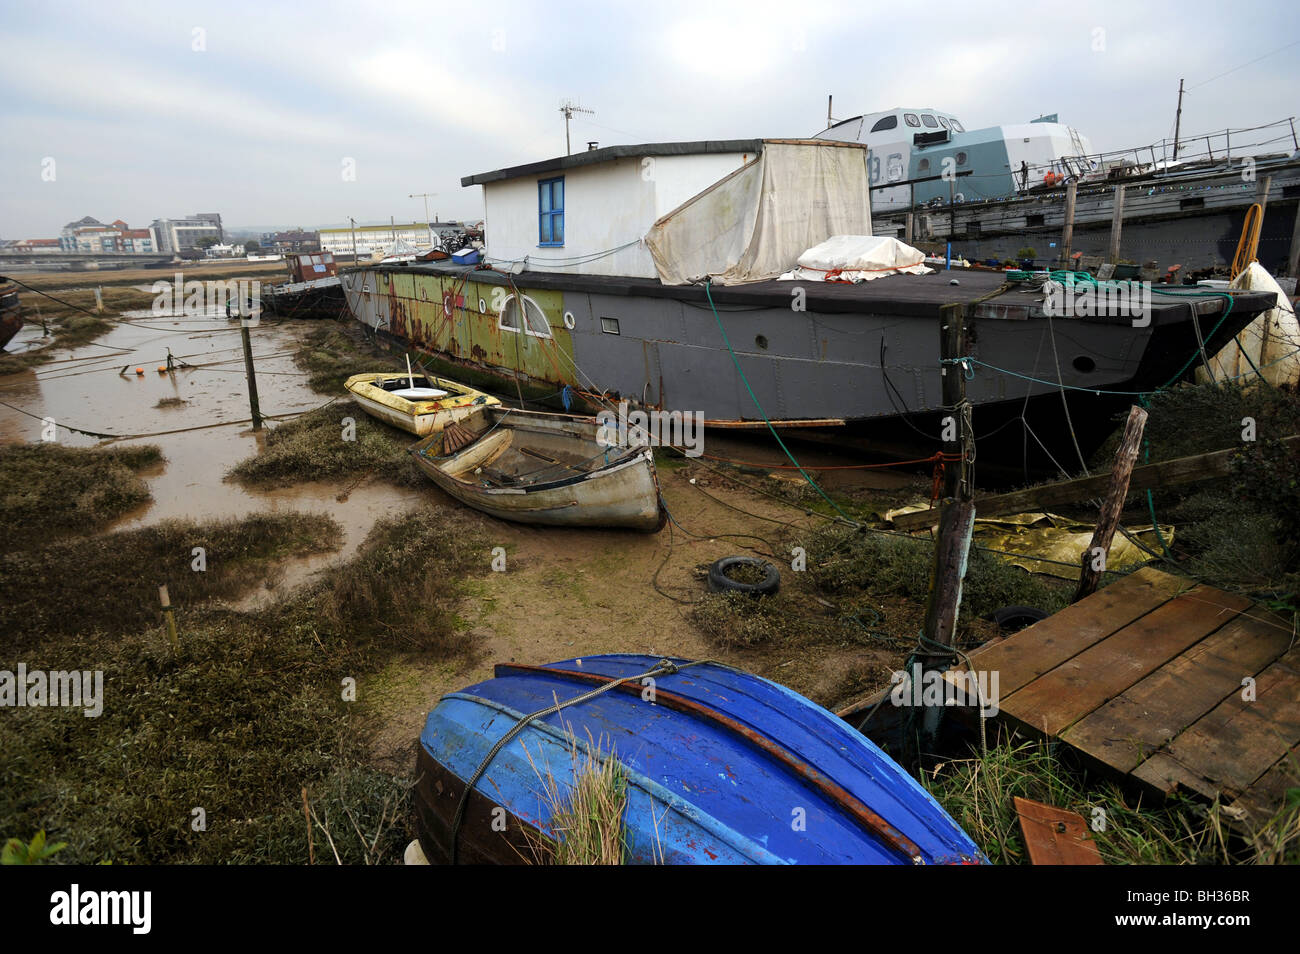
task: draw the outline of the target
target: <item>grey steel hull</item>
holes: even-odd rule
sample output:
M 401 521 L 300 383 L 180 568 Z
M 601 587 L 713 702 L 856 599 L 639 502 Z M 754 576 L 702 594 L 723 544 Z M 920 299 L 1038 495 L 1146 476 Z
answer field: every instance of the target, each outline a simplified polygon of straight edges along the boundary
M 526 273 L 512 278 L 498 272 L 424 268 L 364 268 L 344 274 L 343 285 L 353 315 L 368 326 L 439 360 L 449 376 L 538 395 L 595 391 L 668 411 L 702 412 L 708 427 L 764 427 L 763 415 L 784 428 L 896 424 L 904 415 L 939 443 L 941 410 L 940 307 L 949 302 L 971 302 L 999 289 L 1001 274 L 970 272 L 885 278 L 860 286 L 772 282 L 712 289 L 716 318 L 702 288 L 643 280 Z M 1154 390 L 1176 376 L 1198 351 L 1196 326 L 1212 353 L 1272 302 L 1272 295 L 1239 294 L 1226 321 L 1223 298 L 1154 298 L 1149 323 L 1137 327 L 1131 318 L 1045 318 L 1040 297 L 1013 290 L 967 308 L 972 356 L 981 362 L 965 385 L 975 411 L 977 437 L 1008 417 L 1026 418 L 1042 442 L 1059 452 L 1071 448 L 1061 391 L 1086 416 L 1094 445 L 1110 431 L 1110 415 L 1134 399 L 1105 392 Z M 499 328 L 492 297 L 517 291 L 535 300 L 550 320 L 551 337 L 528 336 Z M 1034 445 L 1024 433 L 1014 433 L 1012 443 Z M 792 308 L 802 290 L 804 310 Z

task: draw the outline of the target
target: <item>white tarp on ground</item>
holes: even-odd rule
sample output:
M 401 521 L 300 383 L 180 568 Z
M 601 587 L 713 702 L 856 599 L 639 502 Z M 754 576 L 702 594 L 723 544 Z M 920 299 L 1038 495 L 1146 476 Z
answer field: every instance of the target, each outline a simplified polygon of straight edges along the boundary
M 934 270 L 923 265 L 926 254 L 892 237 L 863 235 L 835 235 L 799 256 L 796 268 L 781 276 L 781 280 L 824 281 L 828 280 L 856 282 L 867 281 L 891 274 L 930 274 Z
M 773 279 L 792 268 L 801 253 L 835 235 L 870 235 L 871 227 L 867 151 L 863 146 L 816 139 L 812 141 L 766 141 L 759 157 L 703 191 L 656 222 L 644 238 L 663 284 L 683 285 L 710 276 L 716 284 L 735 284 Z
M 1277 386 L 1300 383 L 1300 324 L 1288 297 L 1268 272 L 1257 263 L 1253 263 L 1230 284 L 1230 288 L 1276 293 L 1278 303 L 1274 308 L 1256 318 L 1231 342 L 1214 355 L 1209 362 L 1217 380 L 1231 379 L 1249 385 L 1259 380 L 1250 362 L 1259 368 L 1267 381 Z M 1196 378 L 1200 384 L 1209 381 L 1205 366 L 1197 367 Z

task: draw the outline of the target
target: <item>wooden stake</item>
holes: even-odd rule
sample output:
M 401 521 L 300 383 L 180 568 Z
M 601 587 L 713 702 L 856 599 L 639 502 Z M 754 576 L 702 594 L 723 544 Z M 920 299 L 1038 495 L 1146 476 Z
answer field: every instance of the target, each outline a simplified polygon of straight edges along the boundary
M 314 866 L 314 843 L 312 826 L 307 791 L 305 785 L 302 789 L 302 795 L 304 814 L 308 830 L 309 864 Z
M 966 396 L 964 369 L 962 365 L 948 362 L 967 356 L 964 320 L 964 307 L 960 302 L 941 307 L 941 355 L 944 361 L 941 365 L 942 403 L 946 415 L 954 416 L 953 440 L 944 442 L 944 452 L 955 456 L 945 463 L 943 492 L 945 497 L 956 498 L 966 482 L 966 443 L 970 436 L 965 433 L 965 417 L 962 412 Z
M 95 310 L 97 314 L 102 314 L 103 310 L 102 286 L 97 286 L 94 291 L 94 294 L 96 303 Z
M 179 650 L 178 632 L 169 598 L 168 586 L 164 584 L 159 586 L 159 597 L 165 620 L 167 635 L 174 652 Z
M 931 585 L 923 628 L 926 639 L 925 650 L 935 649 L 934 645 L 953 646 L 960 606 L 962 585 L 966 571 L 975 517 L 975 505 L 970 499 L 957 499 L 946 505 L 940 518 Z M 926 708 L 922 723 L 923 740 L 932 740 L 937 731 L 944 709 L 940 706 Z M 924 669 L 941 668 L 938 664 L 929 664 Z
M 1113 207 L 1109 249 L 1109 261 L 1113 264 L 1118 264 L 1120 257 L 1123 211 L 1125 188 L 1121 182 L 1116 185 Z
M 1148 412 L 1137 406 L 1132 406 L 1110 478 L 1110 484 L 1090 546 L 1082 553 L 1079 585 L 1073 601 L 1077 602 L 1096 591 L 1127 495 L 1131 475 L 1139 450 Z M 1099 561 L 1102 568 L 1095 567 Z
M 241 319 L 241 335 L 246 374 L 251 416 L 254 432 L 262 429 L 262 423 L 252 353 L 248 319 Z M 241 301 L 241 311 L 245 306 Z
M 1071 179 L 1067 184 L 1065 202 L 1064 225 L 1062 239 L 1062 249 L 1060 257 L 1063 267 L 1069 267 L 1072 248 L 1072 237 L 1074 224 L 1077 187 L 1077 180 Z
M 1271 189 L 1272 175 L 1264 176 L 1259 182 L 1257 190 L 1257 202 L 1260 206 L 1261 210 L 1260 219 L 1260 228 L 1262 233 L 1263 218 L 1267 207 L 1268 197 Z

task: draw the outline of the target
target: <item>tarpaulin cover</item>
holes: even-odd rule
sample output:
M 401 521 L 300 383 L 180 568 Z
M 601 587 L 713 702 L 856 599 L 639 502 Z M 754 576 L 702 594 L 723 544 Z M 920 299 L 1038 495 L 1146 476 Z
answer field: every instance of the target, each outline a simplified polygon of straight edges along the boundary
M 781 276 L 783 280 L 862 282 L 892 274 L 929 274 L 934 271 L 924 265 L 925 253 L 892 237 L 863 235 L 835 235 L 800 255 L 795 269 Z
M 644 238 L 662 282 L 673 286 L 709 278 L 719 284 L 736 284 L 774 279 L 793 268 L 802 252 L 836 235 L 869 235 L 871 230 L 869 179 L 865 147 L 820 141 L 765 141 L 762 153 L 754 160 L 691 199 L 656 222 Z
M 1276 293 L 1278 305 L 1255 319 L 1238 335 L 1211 358 L 1209 363 L 1217 380 L 1236 380 L 1247 386 L 1258 383 L 1257 367 L 1268 382 L 1276 386 L 1293 385 L 1300 382 L 1300 324 L 1288 297 L 1268 272 L 1257 263 L 1253 263 L 1231 283 L 1230 288 Z M 1210 377 L 1203 366 L 1196 369 L 1197 382 L 1206 383 Z

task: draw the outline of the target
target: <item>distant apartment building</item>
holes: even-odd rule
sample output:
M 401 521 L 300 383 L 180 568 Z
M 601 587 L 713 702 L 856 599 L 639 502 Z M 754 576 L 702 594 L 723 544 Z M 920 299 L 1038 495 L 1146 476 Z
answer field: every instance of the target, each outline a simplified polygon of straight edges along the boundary
M 306 231 L 300 228 L 293 230 L 263 233 L 259 243 L 263 249 L 271 249 L 282 253 L 297 252 L 311 252 L 319 250 L 319 234 L 314 231 Z
M 153 228 L 131 229 L 126 222 L 120 219 L 106 225 L 89 216 L 65 225 L 57 242 L 61 251 L 108 254 L 154 254 L 160 252 L 159 237 Z
M 187 218 L 179 219 L 156 219 L 150 227 L 156 232 L 160 246 L 159 251 L 177 253 L 185 250 L 197 248 L 200 240 L 211 239 L 218 243 L 224 242 L 224 232 L 220 215 L 215 213 L 197 213 Z

